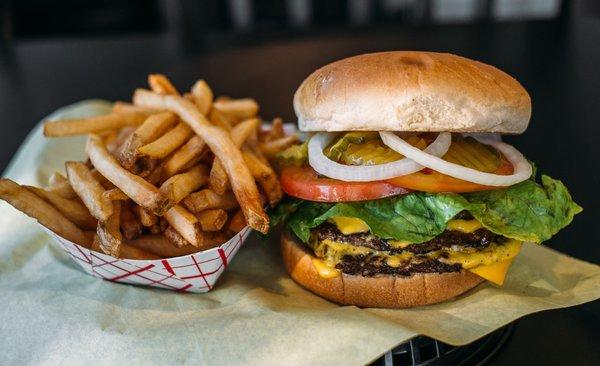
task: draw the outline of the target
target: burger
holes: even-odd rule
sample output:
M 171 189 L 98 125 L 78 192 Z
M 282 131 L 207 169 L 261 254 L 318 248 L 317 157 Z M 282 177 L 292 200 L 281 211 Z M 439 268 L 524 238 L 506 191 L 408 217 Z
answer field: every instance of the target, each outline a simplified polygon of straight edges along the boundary
M 368 54 L 347 58 L 322 67 L 306 78 L 295 93 L 294 106 L 300 130 L 306 134 L 305 142 L 290 147 L 279 154 L 282 187 L 288 196 L 271 215 L 272 223 L 284 222 L 281 250 L 285 268 L 296 282 L 312 292 L 337 303 L 367 307 L 401 308 L 436 303 L 456 297 L 486 280 L 502 286 L 509 268 L 525 242 L 541 243 L 569 224 L 581 210 L 562 183 L 545 175 L 538 178 L 533 164 L 514 147 L 502 141 L 501 135 L 521 134 L 528 127 L 531 114 L 531 99 L 522 85 L 513 78 L 495 67 L 452 54 L 398 51 Z

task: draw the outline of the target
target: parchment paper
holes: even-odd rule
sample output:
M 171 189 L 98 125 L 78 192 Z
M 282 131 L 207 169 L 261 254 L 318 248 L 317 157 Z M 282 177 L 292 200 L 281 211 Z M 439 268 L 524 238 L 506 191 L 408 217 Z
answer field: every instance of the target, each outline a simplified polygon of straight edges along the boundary
M 84 274 L 35 222 L 1 201 L 0 209 L 0 364 L 110 364 L 126 362 L 130 364 L 170 364 L 187 362 L 197 364 L 323 365 L 368 363 L 396 345 L 419 334 L 424 334 L 454 345 L 466 344 L 524 315 L 543 310 L 576 305 L 600 298 L 600 267 L 568 257 L 542 246 L 526 244 L 512 267 L 504 287 L 483 284 L 452 302 L 406 310 L 363 309 L 339 306 L 322 299 L 296 285 L 286 274 L 281 264 L 275 237 L 269 244 L 252 237 L 242 248 L 213 291 L 206 294 L 181 294 L 162 290 L 111 283 Z M 43 139 L 39 125 L 23 145 L 4 175 L 21 182 L 42 185 L 54 170 L 61 169 L 65 160 L 83 158 L 83 138 Z M 57 111 L 72 117 L 104 112 L 109 107 L 101 101 L 88 101 Z

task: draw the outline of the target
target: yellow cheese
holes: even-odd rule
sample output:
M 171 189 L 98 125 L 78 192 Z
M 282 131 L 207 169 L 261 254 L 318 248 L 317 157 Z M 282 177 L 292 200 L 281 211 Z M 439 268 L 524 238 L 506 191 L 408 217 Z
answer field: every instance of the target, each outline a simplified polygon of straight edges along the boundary
M 347 235 L 363 232 L 369 232 L 369 227 L 363 220 L 356 218 L 350 217 L 338 216 L 336 217 L 332 217 L 330 220 L 335 224 L 342 234 Z
M 483 227 L 480 222 L 476 220 L 465 220 L 457 219 L 455 220 L 450 220 L 447 224 L 447 229 L 454 231 L 460 231 L 464 233 L 471 233 Z
M 320 277 L 325 278 L 334 278 L 340 276 L 340 271 L 334 267 L 335 266 L 331 264 L 322 260 L 314 258 L 312 261 L 313 265 L 315 268 Z
M 515 259 L 513 258 L 506 260 L 502 261 L 489 265 L 482 265 L 469 269 L 469 271 L 479 276 L 500 286 L 503 285 L 507 272 L 510 266 Z
M 446 257 L 438 259 L 445 263 L 451 264 L 460 263 L 464 269 L 468 269 L 483 265 L 490 265 L 513 258 L 518 254 L 522 246 L 522 242 L 510 239 L 500 245 L 494 243 L 483 249 L 477 250 L 470 248 L 460 251 L 450 250 L 446 251 Z

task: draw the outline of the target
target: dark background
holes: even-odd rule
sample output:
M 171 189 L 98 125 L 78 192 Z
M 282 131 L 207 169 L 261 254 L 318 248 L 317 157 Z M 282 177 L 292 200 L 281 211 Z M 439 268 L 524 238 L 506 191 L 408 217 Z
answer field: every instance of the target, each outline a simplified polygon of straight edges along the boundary
M 44 1 L 0 1 L 0 171 L 4 168 L 31 128 L 42 118 L 57 108 L 84 99 L 129 100 L 134 89 L 145 85 L 147 74 L 157 72 L 166 73 L 181 90 L 186 90 L 197 78 L 205 78 L 217 93 L 228 93 L 234 97 L 252 96 L 260 102 L 263 117 L 283 116 L 286 121 L 295 121 L 291 103 L 294 89 L 314 69 L 339 58 L 367 52 L 410 49 L 452 52 L 495 65 L 517 78 L 529 91 L 533 100 L 533 115 L 530 127 L 524 135 L 507 139 L 538 165 L 539 170 L 563 181 L 584 209 L 573 224 L 545 244 L 570 255 L 595 263 L 600 263 L 600 196 L 597 192 L 600 182 L 600 71 L 600 1 L 522 0 L 430 0 L 262 1 L 242 0 L 216 1 L 167 0 L 159 1 L 74 0 Z M 600 364 L 600 301 L 582 306 L 532 315 L 519 321 L 509 342 L 492 363 Z

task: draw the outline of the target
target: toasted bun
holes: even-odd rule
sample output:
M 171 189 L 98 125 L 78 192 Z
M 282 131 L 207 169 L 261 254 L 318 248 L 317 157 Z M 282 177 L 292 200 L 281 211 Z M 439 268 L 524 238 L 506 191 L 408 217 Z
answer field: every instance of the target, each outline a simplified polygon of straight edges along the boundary
M 294 107 L 301 131 L 348 131 L 361 130 L 479 132 L 492 132 L 514 134 L 522 133 L 527 127 L 531 116 L 531 99 L 521 84 L 509 75 L 492 66 L 452 54 L 410 51 L 395 51 L 360 55 L 344 59 L 322 67 L 306 78 L 294 95 Z
M 403 277 L 388 275 L 373 277 L 367 277 L 343 274 L 335 278 L 327 279 L 319 276 L 312 262 L 315 257 L 290 234 L 284 233 L 281 240 L 281 248 L 284 264 L 291 277 L 302 286 L 316 294 L 327 299 L 340 304 L 367 307 L 403 308 L 437 303 L 450 299 L 467 291 L 482 282 L 482 278 L 467 271 L 437 274 L 433 273 L 421 274 L 415 274 L 409 277 Z

